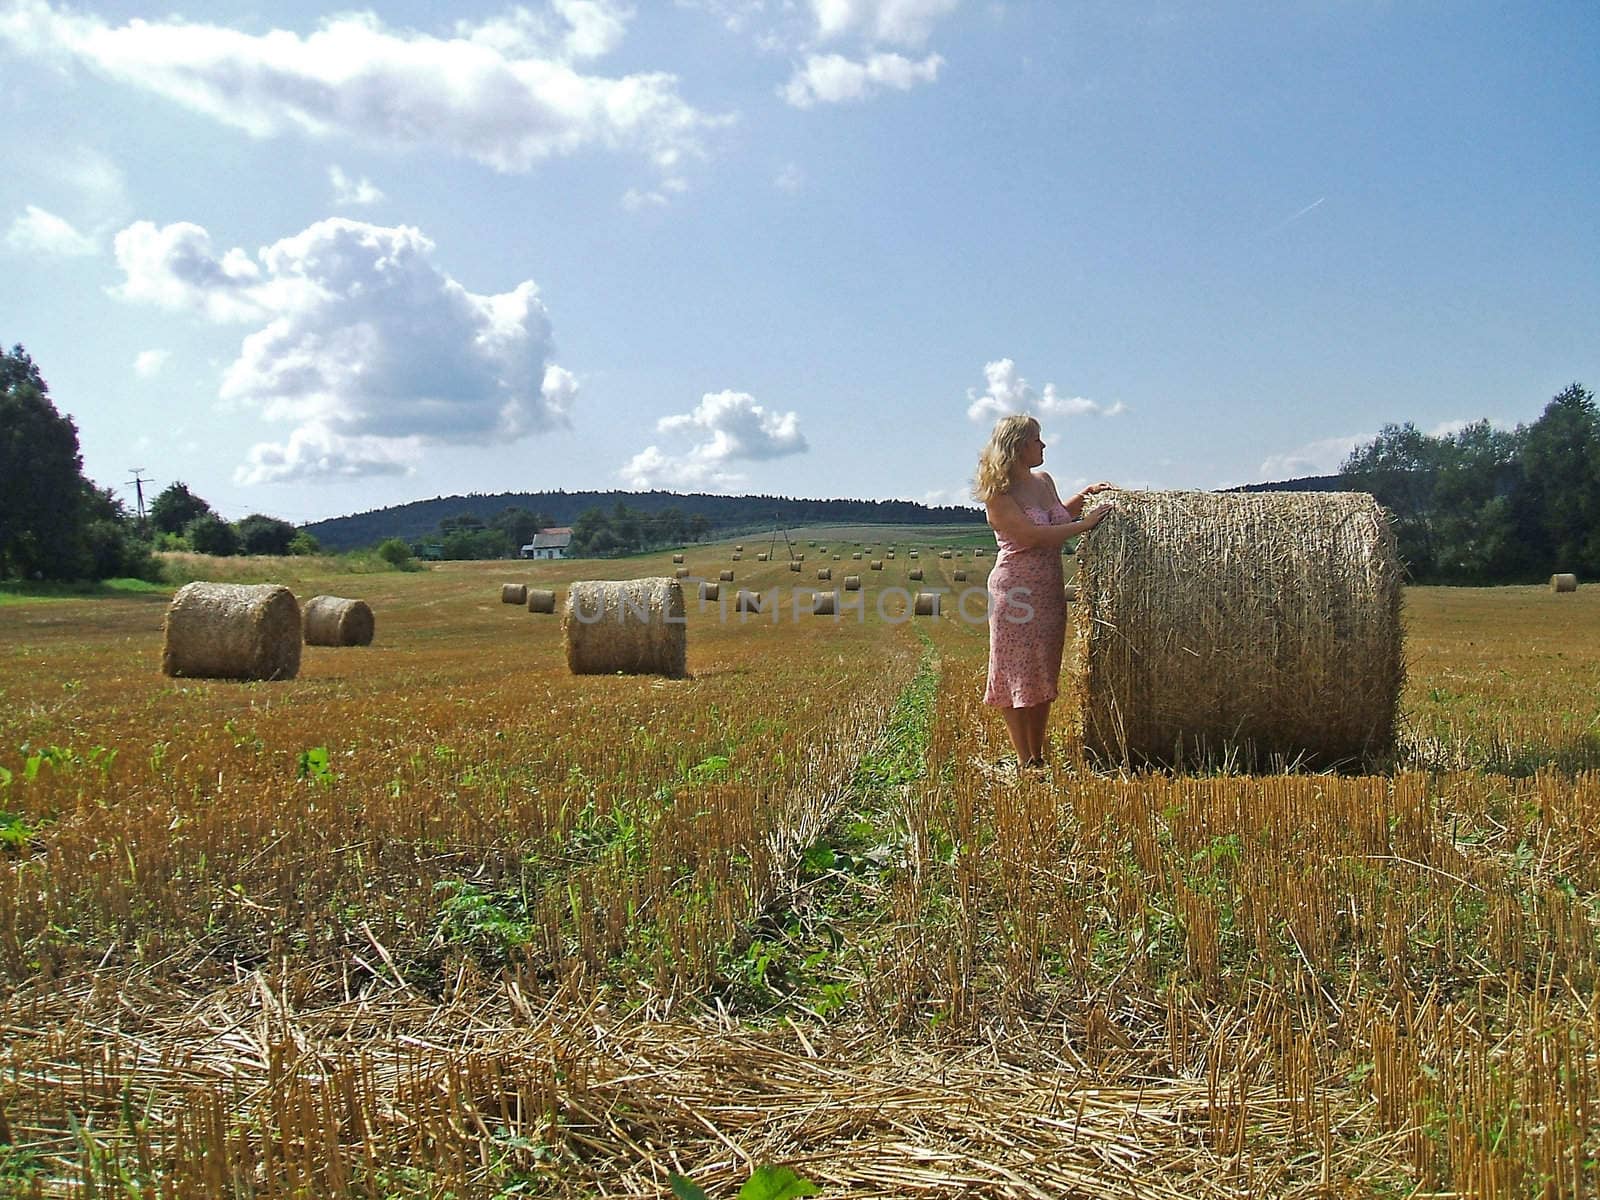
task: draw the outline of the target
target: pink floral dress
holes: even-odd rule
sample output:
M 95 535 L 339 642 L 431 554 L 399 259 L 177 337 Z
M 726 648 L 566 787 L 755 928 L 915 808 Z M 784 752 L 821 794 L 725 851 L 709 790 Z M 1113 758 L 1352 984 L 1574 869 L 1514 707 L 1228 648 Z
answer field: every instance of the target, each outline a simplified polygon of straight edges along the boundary
M 1059 549 L 1021 546 L 997 534 L 998 554 L 988 580 L 990 648 L 985 704 L 1007 708 L 1026 708 L 1056 700 L 1067 623 L 1062 558 Z M 1045 508 L 1021 504 L 1024 513 L 1034 525 L 1059 524 L 1073 519 L 1065 506 L 1057 502 Z

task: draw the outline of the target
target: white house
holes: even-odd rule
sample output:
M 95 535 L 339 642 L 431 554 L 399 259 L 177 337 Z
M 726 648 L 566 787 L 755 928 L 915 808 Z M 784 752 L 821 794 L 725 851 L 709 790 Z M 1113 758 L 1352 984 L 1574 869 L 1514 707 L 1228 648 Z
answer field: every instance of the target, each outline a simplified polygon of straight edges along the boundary
M 572 529 L 568 527 L 556 527 L 538 530 L 532 542 L 521 547 L 520 556 L 525 559 L 564 559 L 567 555 L 567 550 L 572 537 Z

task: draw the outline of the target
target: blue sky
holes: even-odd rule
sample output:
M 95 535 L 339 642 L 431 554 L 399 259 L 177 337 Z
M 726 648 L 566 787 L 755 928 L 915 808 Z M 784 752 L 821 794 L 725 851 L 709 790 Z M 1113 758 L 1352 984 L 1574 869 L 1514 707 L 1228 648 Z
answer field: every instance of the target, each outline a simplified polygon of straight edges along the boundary
M 386 3 L 359 8 L 215 1 L 187 10 L 136 3 L 0 0 L 0 341 L 25 344 L 80 431 L 87 474 L 130 498 L 134 466 L 158 487 L 180 479 L 231 519 L 259 510 L 301 522 L 449 493 L 617 487 L 960 501 L 992 419 L 1023 406 L 1041 415 L 1057 482 L 1203 488 L 1327 471 L 1390 420 L 1439 432 L 1468 419 L 1526 422 L 1573 379 L 1600 388 L 1600 5 L 1339 1 L 1212 5 L 878 0 L 548 0 L 523 5 Z

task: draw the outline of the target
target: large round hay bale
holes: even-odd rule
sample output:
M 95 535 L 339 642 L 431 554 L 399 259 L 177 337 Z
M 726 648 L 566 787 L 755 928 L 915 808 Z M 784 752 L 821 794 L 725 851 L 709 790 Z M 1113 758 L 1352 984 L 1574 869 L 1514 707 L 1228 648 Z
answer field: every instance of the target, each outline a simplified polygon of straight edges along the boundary
M 165 616 L 161 671 L 168 676 L 263 680 L 292 679 L 297 675 L 301 657 L 302 621 L 299 605 L 290 589 L 275 584 L 245 585 L 195 581 L 182 587 L 175 593 Z
M 982 558 L 986 556 L 986 550 L 980 547 L 974 549 L 973 554 L 974 558 Z
M 831 616 L 836 615 L 837 595 L 832 591 L 813 593 L 812 602 L 812 615 L 826 615 Z
M 911 559 L 917 559 L 919 556 L 919 552 L 915 549 L 913 549 L 908 552 L 908 557 Z
M 936 592 L 916 592 L 914 599 L 913 611 L 915 616 L 924 617 L 936 617 L 940 615 L 940 608 L 941 594 Z
M 831 581 L 831 567 L 822 567 L 817 570 L 817 579 L 820 581 Z
M 1392 747 L 1404 667 L 1400 618 L 1401 570 L 1388 517 L 1371 496 L 1360 493 L 1241 493 L 1151 492 L 1119 494 L 1113 511 L 1078 550 L 1078 601 L 1069 612 L 1076 652 L 1069 688 L 1078 695 L 1085 748 L 1102 758 L 1139 763 L 1219 762 L 1225 757 L 1246 767 L 1278 761 L 1327 766 L 1359 760 Z
M 863 558 L 863 554 L 858 551 L 851 553 L 851 559 L 855 561 L 859 561 Z
M 845 575 L 843 582 L 845 591 L 859 591 L 861 587 L 861 577 L 858 575 Z
M 908 578 L 912 581 L 918 582 L 923 581 L 924 577 L 923 571 L 920 567 L 911 569 L 908 574 Z
M 769 552 L 758 552 L 757 557 L 757 561 L 761 562 L 765 562 L 769 560 Z
M 502 585 L 501 596 L 502 603 L 520 605 L 526 604 L 527 584 L 506 583 Z
M 681 579 L 689 578 L 690 570 L 686 567 L 676 567 L 674 570 L 674 578 Z
M 735 552 L 742 552 L 744 547 L 742 543 L 737 543 L 734 547 Z
M 720 582 L 702 581 L 699 585 L 699 598 L 703 601 L 719 601 L 720 595 Z
M 731 570 L 723 570 L 719 572 L 719 581 L 724 582 L 732 582 L 734 578 L 734 572 Z
M 949 550 L 944 550 L 939 553 L 939 558 L 948 560 L 953 558 L 953 553 Z
M 800 572 L 802 569 L 802 563 L 798 560 L 791 560 L 788 565 L 790 571 L 796 573 Z
M 762 610 L 762 597 L 760 593 L 739 588 L 736 597 L 735 611 L 742 613 L 755 613 L 759 614 Z
M 953 571 L 952 577 L 955 582 L 965 582 L 967 579 L 967 572 L 961 569 L 957 569 Z
M 731 561 L 737 562 L 742 560 L 742 553 L 735 552 L 731 557 Z
M 682 553 L 671 555 L 672 564 L 682 564 L 685 562 L 685 557 Z
M 556 610 L 556 601 L 557 595 L 554 589 L 547 589 L 529 588 L 528 593 L 527 606 L 529 613 L 544 614 L 553 614 Z
M 651 674 L 680 677 L 686 673 L 686 616 L 681 584 L 675 579 L 646 578 L 621 581 L 581 581 L 571 584 L 563 612 L 562 629 L 569 669 L 574 674 L 606 674 L 610 673 Z
M 375 621 L 371 608 L 365 601 L 319 594 L 308 600 L 302 611 L 304 642 L 309 645 L 330 646 L 367 646 L 372 642 L 375 630 Z
M 1551 575 L 1550 585 L 1552 592 L 1563 593 L 1575 592 L 1578 587 L 1578 581 L 1576 575 L 1571 573 L 1560 573 Z
M 882 571 L 884 568 L 883 560 L 880 559 L 870 560 L 870 569 L 874 571 Z

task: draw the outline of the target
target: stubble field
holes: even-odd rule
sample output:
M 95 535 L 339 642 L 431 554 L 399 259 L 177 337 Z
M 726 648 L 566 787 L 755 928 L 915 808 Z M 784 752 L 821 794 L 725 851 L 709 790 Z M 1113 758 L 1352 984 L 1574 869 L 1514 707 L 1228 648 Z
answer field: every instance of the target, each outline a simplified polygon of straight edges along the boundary
M 556 619 L 500 603 L 500 583 L 671 574 L 666 554 L 621 562 L 442 564 L 424 572 L 342 576 L 318 561 L 192 565 L 368 600 L 378 617 L 370 648 L 306 648 L 299 679 L 269 684 L 167 679 L 158 673 L 165 592 L 0 603 L 0 1188 L 49 1196 L 625 1196 L 734 1195 L 764 1166 L 784 1167 L 830 1196 L 1593 1196 L 1600 1166 L 1600 592 L 1409 589 L 1403 739 L 1395 758 L 1358 774 L 1116 774 L 1079 761 L 1063 709 L 1049 775 L 1016 778 L 997 716 L 980 704 L 988 631 L 951 601 L 940 619 L 904 618 L 911 566 L 933 587 L 981 586 L 986 563 L 953 536 L 909 559 L 910 531 L 894 530 L 898 556 L 873 573 L 852 542 L 885 533 L 808 546 L 801 573 L 719 544 L 686 550 L 695 577 L 726 570 L 778 603 L 743 622 L 724 605 L 689 604 L 689 679 L 569 676 Z M 846 572 L 864 576 L 864 612 L 813 618 L 791 589 L 839 588 Z

